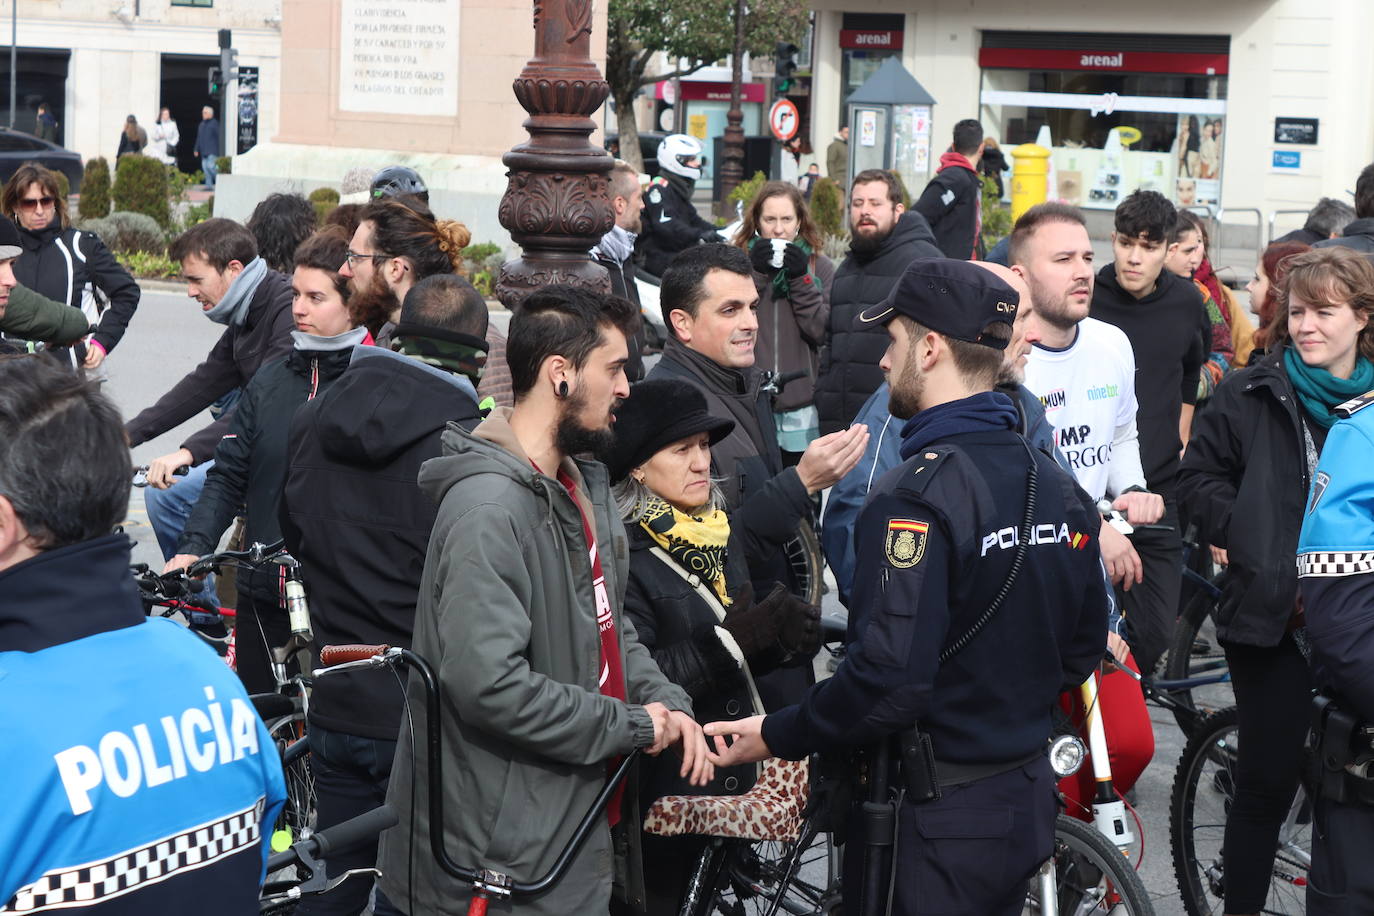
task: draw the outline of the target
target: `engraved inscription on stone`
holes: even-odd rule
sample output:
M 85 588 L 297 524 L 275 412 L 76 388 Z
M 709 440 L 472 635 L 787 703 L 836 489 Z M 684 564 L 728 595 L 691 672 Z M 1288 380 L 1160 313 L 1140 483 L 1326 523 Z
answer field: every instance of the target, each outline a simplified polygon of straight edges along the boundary
M 342 0 L 341 12 L 339 106 L 341 111 L 438 116 L 455 116 L 458 109 L 459 0 Z

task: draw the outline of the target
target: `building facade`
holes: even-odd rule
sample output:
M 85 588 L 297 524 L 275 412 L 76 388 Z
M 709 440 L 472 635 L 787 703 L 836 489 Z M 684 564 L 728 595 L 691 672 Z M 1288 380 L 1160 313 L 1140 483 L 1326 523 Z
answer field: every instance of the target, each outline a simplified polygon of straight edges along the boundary
M 1374 21 L 1374 5 L 1363 0 L 1214 0 L 1206 5 L 1183 0 L 1086 5 L 1068 0 L 930 0 L 918 6 L 882 0 L 818 0 L 815 23 L 812 146 L 822 149 L 845 116 L 845 98 L 889 57 L 896 56 L 934 97 L 931 163 L 948 143 L 952 126 L 960 119 L 976 116 L 1005 149 L 1036 140 L 1052 148 L 1053 195 L 1091 210 L 1109 210 L 1135 188 L 1156 188 L 1180 204 L 1227 210 L 1226 221 L 1266 225 L 1275 212 L 1278 233 L 1302 223 L 1300 213 L 1323 195 L 1349 201 L 1356 175 L 1374 156 L 1374 60 L 1366 50 Z M 919 188 L 929 175 L 907 176 Z
M 133 113 L 145 129 L 155 121 L 161 105 L 169 106 L 183 138 L 178 162 L 189 172 L 197 166 L 190 153 L 203 106 L 210 104 L 223 124 L 235 124 L 239 87 L 234 84 L 214 98 L 209 93 L 209 69 L 219 64 L 218 29 L 230 28 L 239 64 L 259 79 L 255 104 L 244 105 L 257 137 L 273 135 L 279 126 L 275 87 L 281 82 L 280 0 L 112 0 L 18 0 L 15 128 L 33 132 L 38 104 L 46 101 L 59 121 L 59 142 L 88 159 L 102 155 L 113 162 L 126 117 Z M 0 50 L 0 123 L 9 124 L 9 54 Z M 223 132 L 227 155 L 237 152 L 239 137 L 227 129 Z M 0 15 L 7 24 L 9 8 Z

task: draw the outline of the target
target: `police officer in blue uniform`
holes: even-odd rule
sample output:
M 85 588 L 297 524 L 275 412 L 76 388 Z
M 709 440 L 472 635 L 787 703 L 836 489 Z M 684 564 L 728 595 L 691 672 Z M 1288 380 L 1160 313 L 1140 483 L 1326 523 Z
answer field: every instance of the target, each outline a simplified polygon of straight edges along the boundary
M 0 818 L 0 913 L 187 914 L 233 916 L 256 912 L 274 821 L 286 797 L 280 756 L 236 675 L 197 636 L 170 620 L 147 617 L 130 572 L 130 540 L 114 528 L 127 516 L 131 462 L 121 417 L 99 388 L 45 356 L 0 359 L 0 722 L 0 782 L 6 794 L 6 815 Z
M 799 704 L 763 717 L 707 725 L 719 765 L 775 755 L 790 759 L 860 747 L 865 788 L 881 790 L 865 807 L 863 832 L 852 831 L 846 863 L 846 912 L 1020 914 L 1028 878 L 1051 853 L 1056 812 L 1055 781 L 1046 756 L 1053 705 L 1061 690 L 1081 682 L 1103 656 L 1108 603 L 1096 551 L 1100 517 L 1090 499 L 1050 456 L 1031 448 L 1014 430 L 1018 415 L 1009 397 L 993 390 L 1017 308 L 1018 296 L 1004 281 L 966 261 L 924 259 L 912 262 L 885 303 L 860 315 L 860 321 L 886 323 L 891 343 L 881 364 L 891 387 L 890 411 L 902 420 L 902 464 L 878 480 L 856 524 L 856 560 L 846 658 L 832 677 L 815 685 Z M 895 836 L 883 837 L 882 806 L 896 812 Z M 881 847 L 895 839 L 897 868 Z
M 1339 421 L 1330 428 L 1313 481 L 1298 547 L 1298 575 L 1314 677 L 1321 691 L 1313 718 L 1318 763 L 1312 858 L 1306 897 L 1308 916 L 1349 916 L 1374 912 L 1374 780 L 1359 777 L 1374 760 L 1374 749 L 1361 729 L 1374 724 L 1374 475 L 1369 462 L 1374 443 L 1374 391 L 1335 408 Z

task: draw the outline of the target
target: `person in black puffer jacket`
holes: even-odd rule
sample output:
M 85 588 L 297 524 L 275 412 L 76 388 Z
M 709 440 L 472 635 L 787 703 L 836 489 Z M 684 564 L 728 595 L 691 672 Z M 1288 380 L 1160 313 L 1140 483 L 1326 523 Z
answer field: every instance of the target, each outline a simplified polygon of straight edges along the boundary
M 246 503 L 244 542 L 270 544 L 280 540 L 279 505 L 286 474 L 288 434 L 296 408 L 322 393 L 345 371 L 355 345 L 372 343 L 366 328 L 354 328 L 347 306 L 348 283 L 337 273 L 349 245 L 341 230 L 331 227 L 310 238 L 297 249 L 293 286 L 294 349 L 286 359 L 263 366 L 245 388 L 226 435 L 215 451 L 215 462 L 165 570 L 185 568 L 198 557 L 215 550 L 223 534 Z M 251 694 L 275 690 L 268 649 L 283 646 L 290 633 L 275 566 L 239 575 L 237 671 Z
M 868 170 L 857 175 L 850 193 L 851 248 L 848 255 L 836 272 L 830 296 L 830 311 L 816 394 L 821 436 L 846 428 L 884 379 L 879 363 L 888 345 L 888 335 L 880 325 L 860 325 L 856 319 L 863 310 L 886 299 L 903 271 L 914 259 L 943 256 L 923 215 L 903 209 L 899 182 L 886 170 Z
M 440 274 L 422 279 L 405 295 L 393 342 L 399 353 L 375 347 L 356 347 L 349 367 L 327 392 L 299 408 L 291 425 L 288 465 L 281 505 L 281 530 L 288 548 L 304 567 L 316 646 L 351 644 L 411 645 L 418 591 L 437 506 L 416 483 L 422 462 L 441 455 L 440 436 L 450 423 L 471 430 L 481 418 L 475 388 L 485 351 L 488 310 L 480 294 L 460 276 Z M 404 688 L 389 670 L 358 670 L 317 680 L 311 695 L 308 733 L 317 792 L 318 829 L 324 829 L 383 804 L 404 712 Z M 301 901 L 300 916 L 363 912 L 372 884 L 348 880 L 330 894 Z M 329 856 L 330 879 L 354 868 L 369 868 L 377 858 L 376 841 Z
M 617 412 L 616 441 L 608 466 L 614 494 L 629 536 L 630 564 L 624 608 L 642 645 L 647 648 L 666 677 L 688 691 L 696 715 L 707 720 L 731 720 L 765 711 L 753 678 L 787 660 L 802 642 L 818 637 L 820 609 L 790 595 L 780 584 L 762 600 L 755 601 L 738 535 L 732 531 L 720 491 L 711 482 L 711 446 L 732 432 L 734 421 L 709 414 L 707 398 L 695 387 L 666 380 L 649 380 L 635 385 Z M 662 837 L 643 835 L 640 840 L 647 882 L 644 912 L 652 916 L 675 915 L 692 866 L 709 840 L 705 837 Z M 671 754 L 641 763 L 637 824 L 654 800 L 665 795 L 736 795 L 753 787 L 757 770 L 750 764 L 716 770 L 712 783 L 696 788 L 680 775 L 680 761 Z
M 67 203 L 61 192 L 54 172 L 30 162 L 17 169 L 0 194 L 0 211 L 19 226 L 23 253 L 13 265 L 18 283 L 42 295 L 81 310 L 96 330 L 87 341 L 79 341 L 69 348 L 51 348 L 74 368 L 96 369 L 122 338 L 139 304 L 142 290 L 96 234 L 68 226 Z

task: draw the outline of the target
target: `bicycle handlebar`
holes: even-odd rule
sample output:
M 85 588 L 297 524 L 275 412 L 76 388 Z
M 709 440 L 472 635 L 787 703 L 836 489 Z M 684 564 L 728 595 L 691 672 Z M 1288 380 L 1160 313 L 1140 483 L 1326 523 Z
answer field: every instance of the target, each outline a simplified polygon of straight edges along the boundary
M 324 647 L 320 652 L 321 663 L 327 658 L 343 658 L 338 664 L 317 669 L 313 672 L 316 679 L 338 671 L 399 665 L 409 668 L 417 675 L 425 694 L 426 754 L 428 765 L 429 840 L 432 854 L 442 870 L 451 876 L 472 886 L 475 898 L 529 896 L 543 893 L 561 880 L 594 827 L 605 816 L 604 809 L 640 754 L 641 748 L 628 753 L 580 820 L 567 844 L 547 874 L 532 882 L 516 881 L 508 875 L 487 869 L 472 869 L 457 864 L 448 853 L 444 837 L 445 815 L 440 706 L 437 675 L 424 658 L 408 649 L 375 645 Z
M 331 853 L 347 850 L 372 839 L 385 830 L 398 824 L 399 818 L 395 811 L 384 805 L 319 832 L 296 843 L 289 849 L 269 857 L 267 864 L 268 874 L 296 864 L 327 856 Z

